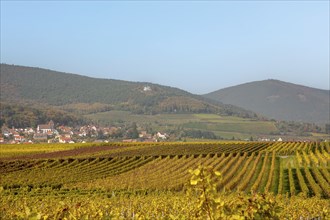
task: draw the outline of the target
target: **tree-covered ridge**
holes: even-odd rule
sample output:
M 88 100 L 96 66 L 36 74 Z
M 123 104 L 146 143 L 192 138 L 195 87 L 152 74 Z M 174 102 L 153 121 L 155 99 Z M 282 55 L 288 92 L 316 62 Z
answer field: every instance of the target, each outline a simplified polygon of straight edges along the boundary
M 1 64 L 1 100 L 14 102 L 26 100 L 58 106 L 62 106 L 65 111 L 68 107 L 72 110 L 79 106 L 90 104 L 99 103 L 99 111 L 110 110 L 108 109 L 127 110 L 135 113 L 148 114 L 154 114 L 164 112 L 169 112 L 178 113 L 183 112 L 208 113 L 208 112 L 245 117 L 257 117 L 254 113 L 231 105 L 227 105 L 198 96 L 176 88 L 144 82 L 132 82 L 108 79 L 100 79 L 48 70 L 39 68 L 27 67 L 13 65 Z M 78 107 L 78 111 L 82 109 Z
M 39 124 L 43 124 L 47 123 L 51 120 L 55 121 L 58 125 L 67 125 L 72 126 L 86 123 L 86 120 L 81 117 L 59 110 L 53 108 L 41 107 L 30 106 L 25 104 L 16 105 L 18 104 L 10 104 L 2 102 L 0 104 L 0 128 L 4 124 L 9 127 L 22 128 L 31 127 L 35 127 Z
M 313 88 L 277 80 L 262 80 L 243 84 L 218 90 L 205 95 L 207 97 L 221 102 L 226 104 L 230 104 L 244 108 L 277 120 L 294 121 L 314 123 L 322 124 L 329 123 L 330 101 L 330 91 Z

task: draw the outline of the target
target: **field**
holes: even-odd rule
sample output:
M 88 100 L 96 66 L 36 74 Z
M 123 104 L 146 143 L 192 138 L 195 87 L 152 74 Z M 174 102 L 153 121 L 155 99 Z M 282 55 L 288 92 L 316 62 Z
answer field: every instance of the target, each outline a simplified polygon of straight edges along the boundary
M 135 115 L 125 111 L 108 111 L 110 112 L 105 112 L 87 115 L 86 117 L 98 122 L 113 124 L 117 122 L 124 121 L 135 122 L 139 124 L 149 124 L 154 130 L 175 129 L 179 126 L 189 129 L 193 129 L 211 131 L 217 135 L 224 138 L 229 139 L 233 137 L 243 139 L 250 138 L 254 134 L 267 134 L 278 131 L 273 122 L 265 121 L 257 121 L 250 119 L 245 119 L 236 117 L 224 116 L 213 114 L 167 114 L 145 115 Z
M 10 157 L 8 158 L 11 158 L 16 157 L 21 155 L 24 156 L 37 154 L 54 152 L 63 151 L 82 148 L 85 147 L 89 147 L 92 145 L 90 144 L 76 144 L 72 145 L 54 144 L 34 144 L 14 145 L 9 145 L 1 144 L 0 147 L 0 153 L 1 151 L 0 158 Z
M 88 145 L 71 144 L 67 145 L 13 145 L 1 146 L 0 173 L 1 177 L 0 186 L 1 219 L 132 219 L 293 219 L 317 217 L 324 219 L 330 218 L 330 142 L 215 142 L 201 143 L 112 143 Z M 26 148 L 23 152 L 19 147 Z

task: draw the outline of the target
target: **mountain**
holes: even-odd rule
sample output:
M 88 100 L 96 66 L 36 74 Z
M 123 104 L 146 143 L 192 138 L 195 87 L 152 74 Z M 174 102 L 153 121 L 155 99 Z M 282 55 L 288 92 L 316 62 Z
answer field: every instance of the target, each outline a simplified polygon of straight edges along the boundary
M 323 90 L 271 79 L 272 80 L 257 81 L 243 84 L 218 90 L 205 95 L 203 96 L 205 97 L 225 103 L 235 105 L 255 112 L 263 115 L 267 117 L 279 120 L 296 121 L 318 123 L 323 123 L 321 124 L 329 123 L 330 111 L 330 94 L 329 90 Z
M 93 78 L 75 74 L 71 74 L 38 68 L 13 65 L 1 64 L 1 70 L 0 74 L 1 84 L 1 101 L 16 103 L 33 103 L 50 105 L 65 110 L 77 113 L 99 112 L 113 110 L 125 110 L 140 114 L 173 113 L 215 113 L 223 115 L 229 115 L 253 118 L 258 117 L 255 113 L 230 105 L 226 105 L 204 97 L 192 94 L 176 88 L 144 82 L 131 82 L 118 80 Z

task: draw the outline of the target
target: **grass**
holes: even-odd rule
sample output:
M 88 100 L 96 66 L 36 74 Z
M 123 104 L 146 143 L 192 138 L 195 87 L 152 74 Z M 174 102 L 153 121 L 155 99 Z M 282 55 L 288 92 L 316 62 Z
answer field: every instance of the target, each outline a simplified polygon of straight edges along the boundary
M 310 133 L 313 137 L 325 139 L 329 138 L 329 134 L 319 133 Z
M 238 121 L 231 122 L 233 121 L 224 121 L 222 122 L 217 123 L 211 122 L 191 122 L 183 124 L 183 127 L 190 128 L 206 130 L 217 131 L 234 132 L 238 132 L 248 134 L 268 134 L 272 132 L 276 131 L 276 128 L 271 124 L 263 122 L 248 121 L 236 122 Z
M 228 116 L 222 116 L 214 114 L 168 114 L 146 115 L 138 115 L 132 114 L 126 111 L 109 111 L 100 113 L 86 115 L 86 117 L 104 124 L 115 124 L 119 122 L 128 122 L 130 123 L 135 122 L 141 125 L 149 124 L 154 130 L 160 130 L 175 129 L 180 126 L 181 126 L 187 129 L 194 129 L 214 132 L 215 134 L 224 138 L 232 138 L 233 136 L 236 138 L 245 139 L 257 134 L 267 134 L 278 131 L 274 123 L 275 122 L 263 121 L 256 121 L 254 120 Z
M 249 134 L 243 134 L 238 132 L 234 132 L 220 131 L 213 131 L 215 135 L 216 135 L 225 139 L 232 139 L 234 137 L 235 139 L 239 138 L 243 140 L 248 139 L 252 136 Z

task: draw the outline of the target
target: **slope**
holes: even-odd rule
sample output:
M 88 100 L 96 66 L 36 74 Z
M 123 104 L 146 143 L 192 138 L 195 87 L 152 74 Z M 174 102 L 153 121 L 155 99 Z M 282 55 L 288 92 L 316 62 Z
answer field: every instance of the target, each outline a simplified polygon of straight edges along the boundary
M 329 107 L 329 90 L 325 90 L 317 89 L 276 80 L 266 80 L 262 81 L 257 81 L 226 88 L 215 91 L 203 96 L 228 104 L 230 104 L 242 107 L 274 119 L 281 120 L 297 121 L 319 123 L 329 123 L 330 112 Z
M 0 129 L 4 124 L 10 128 L 14 127 L 17 128 L 35 127 L 39 124 L 45 124 L 52 120 L 56 122 L 56 126 L 59 125 L 67 125 L 72 126 L 84 124 L 88 123 L 88 120 L 78 115 L 59 110 L 53 108 L 22 103 L 18 104 L 14 104 L 2 102 L 0 102 Z
M 132 82 L 108 79 L 100 79 L 54 71 L 45 69 L 3 64 L 1 64 L 1 101 L 16 102 L 35 102 L 60 107 L 66 110 L 75 111 L 84 110 L 86 106 L 93 104 L 95 108 L 90 111 L 97 112 L 112 110 L 124 110 L 142 114 L 153 114 L 165 112 L 170 113 L 182 113 L 186 112 L 195 113 L 215 113 L 225 115 L 231 115 L 245 117 L 257 117 L 254 113 L 235 106 L 223 104 L 200 96 L 194 95 L 180 89 L 144 82 Z

